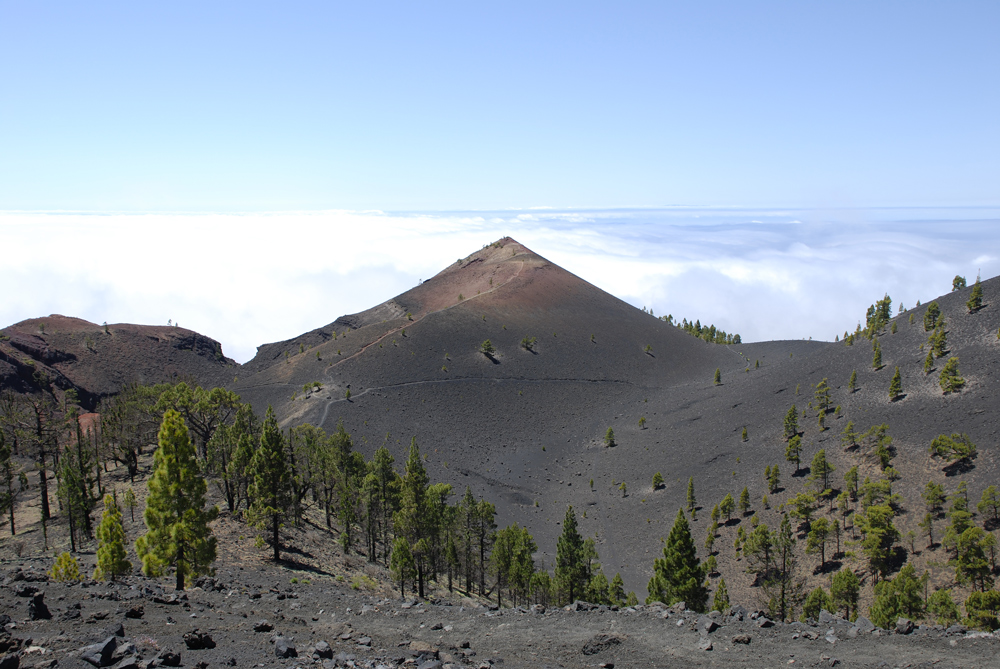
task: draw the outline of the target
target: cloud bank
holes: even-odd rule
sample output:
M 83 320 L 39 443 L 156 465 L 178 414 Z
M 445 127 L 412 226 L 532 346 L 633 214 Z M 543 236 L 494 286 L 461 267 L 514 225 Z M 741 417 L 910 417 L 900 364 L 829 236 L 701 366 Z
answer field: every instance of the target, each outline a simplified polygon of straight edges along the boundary
M 59 312 L 95 322 L 165 324 L 170 319 L 221 341 L 226 354 L 244 363 L 260 344 L 285 339 L 385 301 L 491 241 L 509 235 L 550 260 L 628 302 L 740 333 L 745 341 L 798 338 L 832 339 L 855 325 L 869 304 L 886 294 L 909 307 L 949 291 L 953 275 L 992 277 L 1000 273 L 1000 208 L 821 210 L 676 207 L 657 209 L 586 210 L 557 209 L 424 213 L 339 211 L 226 214 L 22 212 L 0 212 L 1 284 L 0 325 Z

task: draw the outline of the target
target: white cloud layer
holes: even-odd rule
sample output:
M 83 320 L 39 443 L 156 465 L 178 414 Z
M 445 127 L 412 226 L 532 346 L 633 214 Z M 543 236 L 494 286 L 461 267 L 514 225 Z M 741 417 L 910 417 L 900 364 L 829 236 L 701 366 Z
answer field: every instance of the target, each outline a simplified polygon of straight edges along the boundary
M 591 211 L 547 209 L 484 212 L 400 213 L 334 211 L 231 214 L 0 212 L 0 325 L 57 312 L 99 322 L 166 324 L 168 318 L 221 341 L 227 354 L 243 363 L 254 355 L 256 345 L 291 337 L 389 299 L 492 240 L 509 235 L 559 265 L 632 304 L 714 324 L 749 341 L 809 337 L 828 339 L 853 327 L 869 305 L 886 293 L 909 307 L 949 291 L 953 275 L 991 277 L 1000 273 L 1000 208 L 844 210 L 839 211 L 678 207 L 661 209 Z

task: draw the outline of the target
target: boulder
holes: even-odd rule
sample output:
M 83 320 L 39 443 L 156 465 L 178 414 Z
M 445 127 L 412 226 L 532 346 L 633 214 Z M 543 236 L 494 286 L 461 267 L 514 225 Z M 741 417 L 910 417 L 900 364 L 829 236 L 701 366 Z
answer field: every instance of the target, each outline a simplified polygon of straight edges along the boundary
M 32 620 L 47 620 L 53 618 L 48 608 L 44 602 L 44 592 L 38 592 L 33 595 L 28 607 L 29 613 L 29 618 Z
M 19 669 L 20 657 L 18 653 L 12 653 L 0 656 L 0 669 Z
M 371 637 L 366 636 L 362 636 L 357 640 L 357 644 L 360 646 L 370 647 L 372 645 L 372 641 Z
M 184 634 L 183 639 L 186 645 L 189 650 L 198 650 L 215 648 L 216 644 L 212 638 L 208 633 L 204 633 L 194 630 L 193 632 Z
M 701 634 L 707 635 L 715 631 L 719 626 L 713 619 L 707 616 L 702 616 L 698 622 L 698 628 Z
M 115 664 L 113 669 L 140 669 L 139 664 L 141 660 L 137 655 L 129 655 L 124 657 Z
M 747 634 L 740 634 L 732 636 L 732 644 L 742 644 L 747 645 L 751 643 L 751 636 Z
M 136 605 L 129 608 L 124 614 L 126 618 L 131 619 L 141 619 L 144 614 L 144 607 L 141 605 Z
M 875 625 L 867 618 L 863 616 L 858 616 L 854 624 L 862 634 L 869 634 L 875 630 Z
M 825 610 L 821 610 L 819 616 L 819 625 L 841 624 L 845 622 L 844 619 Z
M 333 653 L 332 649 L 328 643 L 324 641 L 320 641 L 315 644 L 314 650 L 318 659 L 333 659 Z
M 113 657 L 118 645 L 116 636 L 108 636 L 104 641 L 82 648 L 79 656 L 85 661 L 95 667 L 108 667 L 115 663 Z
M 546 610 L 544 606 L 539 604 L 535 604 L 530 607 L 530 612 L 534 614 L 544 614 Z
M 16 588 L 15 593 L 18 597 L 32 597 L 39 589 L 35 586 L 26 584 L 22 584 Z
M 698 645 L 698 649 L 705 651 L 713 651 L 713 644 L 711 640 L 707 637 L 703 637 L 700 641 Z
M 913 632 L 914 626 L 913 622 L 906 618 L 901 617 L 897 619 L 895 630 L 896 634 L 902 634 L 907 635 Z
M 262 633 L 271 632 L 275 627 L 266 620 L 259 620 L 254 624 L 253 629 L 255 632 Z
M 165 650 L 160 652 L 157 658 L 157 664 L 161 666 L 172 667 L 177 667 L 181 666 L 181 655 Z
M 756 624 L 758 628 L 770 628 L 775 624 L 771 620 L 763 616 L 761 616 L 756 619 Z
M 282 659 L 294 657 L 298 656 L 295 646 L 291 644 L 288 640 L 280 636 L 275 642 L 275 656 Z

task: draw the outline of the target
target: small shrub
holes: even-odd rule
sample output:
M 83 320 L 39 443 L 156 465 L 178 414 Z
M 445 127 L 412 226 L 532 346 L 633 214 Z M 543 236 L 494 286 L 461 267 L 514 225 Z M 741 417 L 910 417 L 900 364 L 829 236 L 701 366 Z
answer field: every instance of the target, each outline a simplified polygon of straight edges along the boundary
M 67 552 L 63 552 L 57 558 L 49 574 L 50 579 L 59 582 L 73 582 L 80 581 L 81 577 L 78 564 L 76 558 Z

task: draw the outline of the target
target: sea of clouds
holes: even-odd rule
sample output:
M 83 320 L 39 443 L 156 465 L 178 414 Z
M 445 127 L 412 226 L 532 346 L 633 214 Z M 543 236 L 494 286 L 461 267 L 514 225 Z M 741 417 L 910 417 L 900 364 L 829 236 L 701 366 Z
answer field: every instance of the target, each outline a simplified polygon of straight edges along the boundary
M 908 308 L 949 291 L 954 275 L 989 278 L 1000 274 L 1000 208 L 756 209 L 709 207 L 608 210 L 540 209 L 427 213 L 338 211 L 251 213 L 145 213 L 0 212 L 1 285 L 0 326 L 57 312 L 96 322 L 166 324 L 168 319 L 221 341 L 226 354 L 244 363 L 260 344 L 286 339 L 390 299 L 489 242 L 509 235 L 546 258 L 633 305 L 715 325 L 748 341 L 803 338 L 828 339 L 855 327 L 867 307 L 887 293 Z

